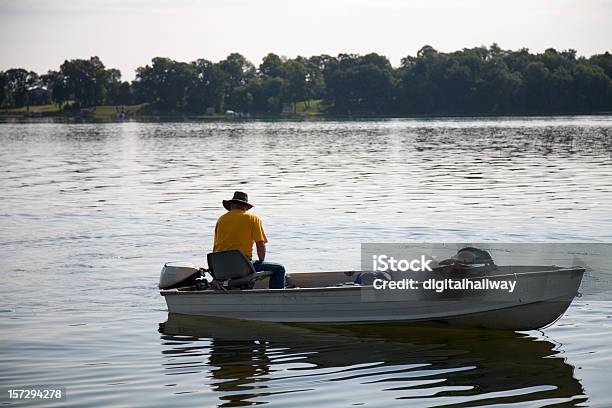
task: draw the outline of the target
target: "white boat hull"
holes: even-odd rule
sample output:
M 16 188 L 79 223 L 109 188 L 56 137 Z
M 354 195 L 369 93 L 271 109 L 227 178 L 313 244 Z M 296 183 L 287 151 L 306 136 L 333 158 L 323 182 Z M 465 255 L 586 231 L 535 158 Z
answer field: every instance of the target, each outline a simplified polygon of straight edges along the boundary
M 514 292 L 495 290 L 474 290 L 439 294 L 432 291 L 420 290 L 377 290 L 370 286 L 351 286 L 307 287 L 288 289 L 264 289 L 217 291 L 210 290 L 202 291 L 173 290 L 161 291 L 171 313 L 286 323 L 316 323 L 339 324 L 399 322 L 413 323 L 436 322 L 460 326 L 515 330 L 529 330 L 543 327 L 552 323 L 562 315 L 576 295 L 584 272 L 581 268 L 558 269 L 497 275 L 487 278 L 491 280 L 516 279 L 517 283 Z M 312 279 L 303 274 L 305 280 Z

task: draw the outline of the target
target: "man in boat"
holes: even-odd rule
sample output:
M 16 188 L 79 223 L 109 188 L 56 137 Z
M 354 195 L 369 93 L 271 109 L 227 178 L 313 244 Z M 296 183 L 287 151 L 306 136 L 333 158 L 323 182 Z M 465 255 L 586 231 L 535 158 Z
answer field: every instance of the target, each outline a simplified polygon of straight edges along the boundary
M 236 190 L 231 200 L 223 200 L 223 206 L 228 212 L 219 217 L 215 227 L 215 234 L 213 252 L 235 249 L 242 251 L 252 261 L 253 244 L 256 246 L 258 260 L 252 262 L 255 271 L 272 271 L 269 281 L 269 289 L 275 289 L 284 288 L 285 282 L 285 268 L 281 264 L 265 261 L 267 238 L 263 229 L 262 222 L 258 215 L 246 212 L 254 206 L 248 202 L 248 194 Z

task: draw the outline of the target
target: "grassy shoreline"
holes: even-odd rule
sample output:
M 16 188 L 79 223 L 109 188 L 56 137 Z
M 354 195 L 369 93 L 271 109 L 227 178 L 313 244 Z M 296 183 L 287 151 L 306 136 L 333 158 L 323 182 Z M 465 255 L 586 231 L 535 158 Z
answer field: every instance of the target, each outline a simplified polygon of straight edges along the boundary
M 95 119 L 103 120 L 122 119 L 171 119 L 175 118 L 206 120 L 245 120 L 278 119 L 329 119 L 346 120 L 357 119 L 430 118 L 507 117 L 517 117 L 524 116 L 533 117 L 586 116 L 611 115 L 612 112 L 521 112 L 509 113 L 505 112 L 493 113 L 444 113 L 401 115 L 392 113 L 388 114 L 343 114 L 329 113 L 322 111 L 322 100 L 316 100 L 308 102 L 304 101 L 296 104 L 294 112 L 287 112 L 279 114 L 254 114 L 247 117 L 229 117 L 223 114 L 215 114 L 209 115 L 184 112 L 166 112 L 153 109 L 147 104 L 124 105 L 125 118 L 118 118 L 116 105 L 103 105 L 87 109 L 81 113 L 60 110 L 59 105 L 54 104 L 35 106 L 15 108 L 0 108 L 0 118 L 36 118 L 40 117 Z

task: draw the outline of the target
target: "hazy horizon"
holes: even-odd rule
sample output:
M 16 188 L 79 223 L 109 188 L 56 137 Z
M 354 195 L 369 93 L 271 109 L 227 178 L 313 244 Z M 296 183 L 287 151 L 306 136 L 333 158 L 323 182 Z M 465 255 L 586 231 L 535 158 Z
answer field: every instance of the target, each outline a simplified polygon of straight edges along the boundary
M 230 0 L 220 3 L 207 0 L 187 0 L 177 4 L 168 0 L 82 1 L 77 4 L 68 4 L 60 0 L 4 0 L 0 4 L 0 30 L 3 40 L 0 46 L 0 70 L 21 67 L 41 73 L 57 68 L 65 59 L 100 57 L 107 67 L 120 69 L 124 80 L 133 80 L 136 68 L 150 63 L 153 57 L 162 56 L 181 61 L 192 61 L 201 57 L 217 62 L 232 52 L 239 52 L 257 65 L 269 51 L 287 57 L 327 54 L 376 52 L 388 57 L 394 66 L 398 66 L 402 57 L 415 54 L 425 44 L 445 52 L 495 43 L 505 49 L 529 48 L 533 52 L 541 52 L 550 47 L 560 50 L 575 48 L 579 55 L 588 56 L 609 51 L 612 34 L 612 0 L 571 1 L 567 0 L 500 1 L 472 0 L 450 1 L 399 0 L 357 1 L 341 0 L 292 5 L 278 0 Z

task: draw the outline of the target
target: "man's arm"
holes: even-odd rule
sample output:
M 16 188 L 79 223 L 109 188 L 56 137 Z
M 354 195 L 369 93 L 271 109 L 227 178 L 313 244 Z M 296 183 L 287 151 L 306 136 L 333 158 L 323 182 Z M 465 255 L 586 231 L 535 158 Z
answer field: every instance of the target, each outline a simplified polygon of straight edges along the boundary
M 218 221 L 217 224 L 215 226 L 214 235 L 214 239 L 212 251 L 214 252 L 215 250 L 216 245 L 217 241 L 217 235 L 218 225 Z
M 258 258 L 260 262 L 264 262 L 265 257 L 266 253 L 266 249 L 265 242 L 263 241 L 259 241 L 255 243 L 256 245 L 257 252 Z

